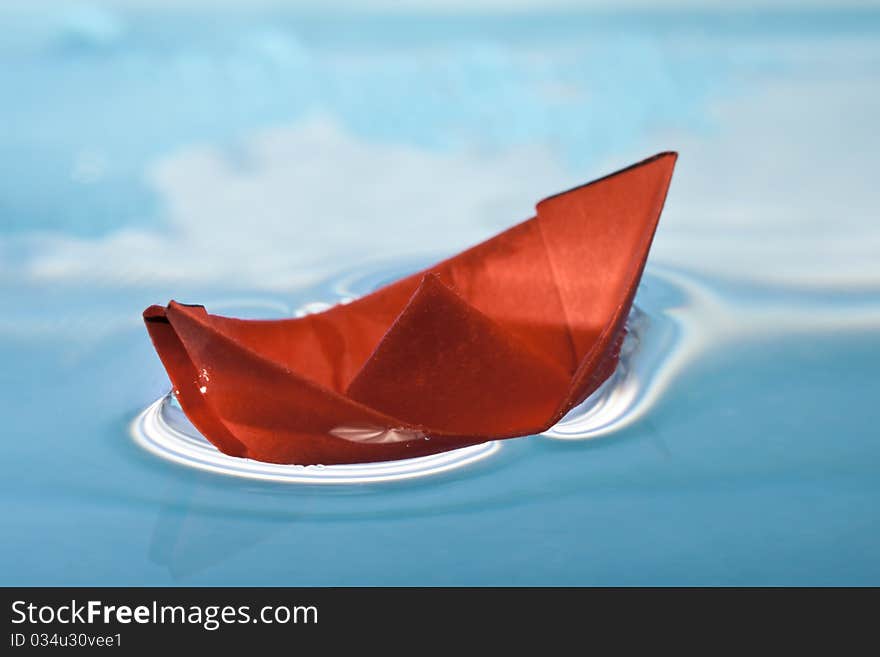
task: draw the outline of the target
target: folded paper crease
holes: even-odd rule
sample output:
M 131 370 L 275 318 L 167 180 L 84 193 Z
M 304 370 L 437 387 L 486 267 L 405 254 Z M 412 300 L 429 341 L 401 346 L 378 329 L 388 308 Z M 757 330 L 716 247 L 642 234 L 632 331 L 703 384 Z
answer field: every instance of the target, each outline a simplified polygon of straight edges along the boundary
M 414 457 L 492 440 L 545 431 L 604 382 L 616 367 L 629 313 L 660 215 L 676 159 L 676 153 L 662 153 L 618 172 L 539 202 L 535 216 L 466 251 L 354 301 L 307 317 L 278 320 L 246 320 L 209 314 L 204 307 L 171 302 L 166 306 L 151 306 L 143 313 L 146 326 L 182 408 L 197 429 L 224 453 L 272 462 L 306 464 L 356 463 Z

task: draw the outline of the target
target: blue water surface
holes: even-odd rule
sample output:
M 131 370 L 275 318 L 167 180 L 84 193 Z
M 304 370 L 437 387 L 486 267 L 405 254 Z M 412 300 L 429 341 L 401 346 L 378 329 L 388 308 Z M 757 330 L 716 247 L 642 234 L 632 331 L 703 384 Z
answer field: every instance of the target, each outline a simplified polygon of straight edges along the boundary
M 0 204 L 0 406 L 5 450 L 0 469 L 4 529 L 0 549 L 0 585 L 431 585 L 880 584 L 880 386 L 880 232 L 872 162 L 880 143 L 880 10 L 625 11 L 329 12 L 270 8 L 154 10 L 107 2 L 45 12 L 14 3 L 0 15 Z M 652 353 L 638 380 L 639 405 L 622 407 L 602 436 L 577 441 L 535 436 L 505 442 L 491 457 L 450 472 L 407 481 L 331 486 L 283 484 L 217 475 L 161 459 L 135 442 L 131 422 L 170 386 L 139 319 L 143 307 L 173 298 L 265 317 L 288 316 L 311 301 L 336 301 L 350 276 L 379 284 L 383 276 L 450 253 L 528 216 L 534 201 L 663 149 L 680 149 L 681 159 L 639 300 Z

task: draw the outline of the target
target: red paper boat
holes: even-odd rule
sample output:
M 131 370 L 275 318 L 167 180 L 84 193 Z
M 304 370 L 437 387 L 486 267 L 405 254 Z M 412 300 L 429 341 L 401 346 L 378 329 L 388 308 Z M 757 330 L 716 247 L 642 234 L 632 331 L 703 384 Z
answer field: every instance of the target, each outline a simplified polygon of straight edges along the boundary
M 608 378 L 616 366 L 628 316 L 660 215 L 677 155 L 665 152 L 611 175 L 539 202 L 536 216 L 435 266 L 391 284 L 361 299 L 306 317 L 281 320 L 244 320 L 208 314 L 204 307 L 171 302 L 167 307 L 152 306 L 143 313 L 152 341 L 168 373 L 183 410 L 198 430 L 224 453 L 274 463 L 325 464 L 372 462 L 421 456 L 492 440 L 544 432 Z

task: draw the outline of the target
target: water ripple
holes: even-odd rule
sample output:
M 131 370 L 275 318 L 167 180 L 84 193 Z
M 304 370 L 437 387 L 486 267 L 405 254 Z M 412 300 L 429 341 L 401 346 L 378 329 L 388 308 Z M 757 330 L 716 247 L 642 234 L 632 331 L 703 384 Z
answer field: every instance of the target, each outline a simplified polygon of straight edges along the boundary
M 435 475 L 463 467 L 489 457 L 501 448 L 496 441 L 418 458 L 376 463 L 345 465 L 287 465 L 268 463 L 226 455 L 201 436 L 184 416 L 172 394 L 169 393 L 152 404 L 134 419 L 130 430 L 137 444 L 161 458 L 186 466 L 219 474 L 264 481 L 299 484 L 356 484 L 388 482 Z
M 541 436 L 559 440 L 584 440 L 611 434 L 633 423 L 647 412 L 698 347 L 698 336 L 691 334 L 685 319 L 699 294 L 672 273 L 646 273 L 628 323 L 628 333 L 622 347 L 620 362 L 614 374 L 592 395 Z M 188 420 L 172 394 L 168 393 L 145 409 L 132 423 L 131 433 L 138 444 L 155 455 L 182 465 L 221 474 L 258 480 L 300 484 L 345 484 L 385 482 L 431 476 L 461 468 L 491 456 L 502 448 L 497 441 L 428 456 L 397 461 L 350 465 L 307 466 L 273 464 L 225 455 L 208 442 Z M 343 274 L 313 290 L 304 303 L 287 315 L 301 316 L 325 309 L 336 303 L 346 303 L 420 267 L 418 262 L 399 265 L 374 266 Z
M 680 328 L 666 316 L 649 314 L 635 306 L 627 322 L 628 332 L 623 344 L 619 363 L 614 373 L 584 402 L 570 411 L 561 421 L 541 435 L 560 440 L 580 440 L 598 438 L 618 431 L 644 415 L 671 379 L 672 366 L 682 346 Z

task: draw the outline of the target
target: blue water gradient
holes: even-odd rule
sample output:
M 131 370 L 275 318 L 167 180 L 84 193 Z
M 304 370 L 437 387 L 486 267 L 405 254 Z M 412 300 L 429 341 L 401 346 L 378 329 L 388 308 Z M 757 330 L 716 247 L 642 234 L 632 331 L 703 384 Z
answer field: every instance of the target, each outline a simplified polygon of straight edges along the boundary
M 880 73 L 880 11 L 576 12 L 336 15 L 275 10 L 152 11 L 105 4 L 45 12 L 18 7 L 0 15 L 0 184 L 0 416 L 3 422 L 1 584 L 230 585 L 880 584 L 880 387 L 880 266 L 874 260 L 878 195 L 863 164 L 875 152 Z M 646 314 L 678 321 L 678 350 L 657 365 L 664 377 L 643 414 L 596 440 L 564 441 L 538 436 L 505 442 L 494 456 L 452 472 L 407 482 L 325 487 L 276 484 L 214 475 L 165 461 L 137 446 L 131 435 L 132 420 L 169 387 L 139 318 L 144 306 L 174 298 L 274 317 L 329 297 L 347 273 L 385 271 L 375 261 L 405 272 L 428 255 L 443 256 L 524 217 L 503 203 L 524 188 L 530 202 L 662 148 L 682 148 L 682 160 L 639 302 Z M 298 202 L 314 190 L 342 201 L 325 216 L 318 201 Z M 466 185 L 483 164 L 499 167 L 499 177 Z M 803 164 L 810 133 L 824 149 Z M 253 259 L 253 267 L 234 264 L 236 253 Z M 349 200 L 354 183 L 373 175 Z

